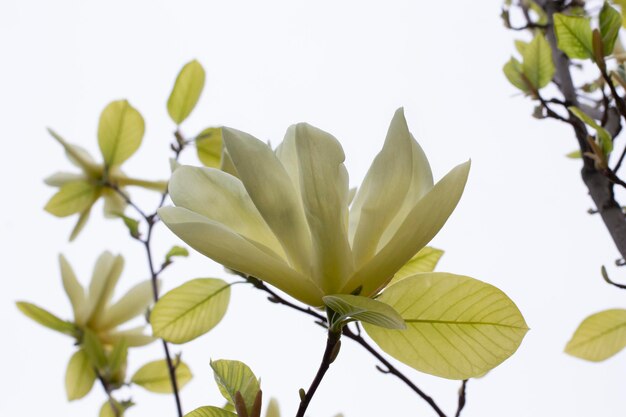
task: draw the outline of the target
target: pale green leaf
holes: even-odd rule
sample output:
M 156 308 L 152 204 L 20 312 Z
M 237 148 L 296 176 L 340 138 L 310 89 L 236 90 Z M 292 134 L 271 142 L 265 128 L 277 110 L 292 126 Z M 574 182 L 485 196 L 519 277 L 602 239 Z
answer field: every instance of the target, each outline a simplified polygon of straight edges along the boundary
M 70 401 L 82 398 L 89 393 L 96 379 L 96 375 L 93 366 L 91 362 L 83 350 L 79 350 L 73 354 L 68 364 L 65 379 L 65 383 L 67 398 Z
M 168 112 L 173 121 L 177 124 L 182 123 L 189 115 L 195 107 L 204 87 L 205 79 L 205 72 L 201 64 L 198 61 L 194 60 L 186 64 L 181 70 L 178 75 L 171 93 L 168 100 L 167 105 Z
M 622 24 L 622 19 L 620 14 L 617 10 L 610 6 L 608 2 L 605 2 L 601 10 L 599 17 L 599 27 L 602 39 L 604 55 L 611 55 L 613 51 L 616 40 L 618 38 L 620 29 Z
M 386 353 L 420 371 L 449 379 L 465 379 L 479 375 L 497 366 L 516 351 L 528 329 L 522 316 L 515 304 L 501 291 L 495 287 L 469 277 L 444 273 L 423 273 L 403 280 L 387 288 L 378 299 L 390 305 L 400 312 L 407 325 L 407 330 L 390 330 L 364 323 L 364 327 L 369 335 Z
M 582 154 L 580 150 L 579 149 L 568 153 L 567 155 L 566 153 L 566 157 L 572 159 L 578 159 L 582 158 Z
M 196 142 L 197 155 L 202 164 L 208 167 L 215 168 L 220 168 L 222 161 L 222 151 L 223 147 L 222 136 L 222 132 L 221 128 L 207 128 L 200 133 L 196 138 L 195 144 Z
M 76 336 L 76 328 L 74 324 L 70 322 L 61 319 L 49 312 L 31 303 L 20 301 L 22 302 L 16 302 L 18 309 L 25 315 L 39 324 L 59 332 L 72 336 Z
M 144 388 L 149 391 L 156 393 L 172 393 L 172 387 L 167 362 L 164 360 L 157 360 L 148 363 L 141 367 L 131 378 L 131 382 Z M 175 374 L 178 388 L 180 389 L 186 385 L 192 378 L 192 374 L 188 366 L 183 362 L 179 360 L 175 364 Z
M 237 417 L 237 414 L 225 410 L 217 407 L 209 406 L 205 406 L 196 409 L 191 412 L 186 414 L 184 417 Z
M 165 257 L 165 263 L 170 263 L 172 257 L 185 257 L 189 256 L 189 253 L 187 249 L 183 247 L 179 246 L 173 246 L 168 252 Z
M 565 352 L 573 356 L 591 361 L 602 361 L 614 355 L 626 347 L 626 310 L 622 309 L 610 309 L 592 315 L 586 318 L 579 326 L 565 348 Z
M 271 398 L 268 404 L 266 411 L 265 417 L 281 417 L 278 401 L 274 398 Z
M 237 392 L 240 392 L 244 400 L 248 412 L 252 410 L 257 394 L 260 390 L 260 385 L 259 381 L 249 367 L 242 362 L 233 360 L 218 360 L 216 361 L 211 361 L 211 366 L 214 372 L 214 377 L 222 395 L 232 404 L 235 404 L 235 397 Z
M 512 57 L 504 66 L 503 69 L 504 74 L 511 84 L 524 92 L 528 92 L 529 88 L 523 78 L 522 73 L 522 64 L 516 59 Z
M 595 129 L 596 133 L 605 155 L 608 155 L 613 149 L 613 143 L 612 138 L 609 132 L 601 126 L 596 123 L 595 120 L 586 114 L 580 109 L 574 106 L 567 107 L 570 112 L 571 112 L 578 118 L 586 124 Z
M 554 27 L 558 43 L 559 49 L 566 53 L 569 58 L 576 59 L 585 59 L 593 57 L 592 33 L 589 19 L 584 17 L 572 16 L 556 13 L 554 16 Z
M 154 335 L 174 343 L 183 343 L 196 338 L 207 332 L 220 322 L 226 311 L 230 296 L 230 286 L 220 279 L 206 278 L 196 278 L 166 293 L 155 305 L 150 318 L 150 322 L 152 326 Z
M 136 239 L 139 238 L 140 234 L 139 229 L 139 221 L 135 219 L 122 214 L 119 214 L 119 216 L 122 220 L 127 229 L 128 229 L 130 236 Z
M 516 49 L 523 57 L 524 53 L 524 52 L 529 43 L 521 40 L 515 40 L 514 43 Z
M 111 401 L 107 401 L 100 407 L 99 417 L 123 417 L 125 409 L 124 406 L 117 401 L 113 401 L 113 404 Z M 115 406 L 116 412 L 114 409 Z
M 403 319 L 394 308 L 382 302 L 366 297 L 353 295 L 340 294 L 323 297 L 324 304 L 338 315 L 332 319 L 336 324 L 350 318 L 390 329 L 405 329 L 406 327 Z
M 96 334 L 88 328 L 83 328 L 83 337 L 81 343 L 84 352 L 87 356 L 91 363 L 96 369 L 103 370 L 107 365 L 107 358 L 102 343 Z
M 112 101 L 101 113 L 98 129 L 98 142 L 104 161 L 105 165 L 109 167 L 118 166 L 134 154 L 139 147 L 142 141 L 145 129 L 144 120 L 140 113 L 125 100 Z
M 622 26 L 625 27 L 626 27 L 626 0 L 613 0 L 612 3 L 620 6 L 622 19 Z
M 532 41 L 524 48 L 522 69 L 524 74 L 533 87 L 538 90 L 548 85 L 554 75 L 555 69 L 552 59 L 552 49 L 542 33 L 538 33 Z
M 53 195 L 44 208 L 48 212 L 58 217 L 64 217 L 87 210 L 99 196 L 101 188 L 87 181 L 75 181 L 67 183 L 61 187 L 57 193 Z
M 125 339 L 122 338 L 114 344 L 108 359 L 108 367 L 111 373 L 116 373 L 126 367 L 128 352 L 128 344 Z
M 77 221 L 70 235 L 69 240 L 71 242 L 75 240 L 86 224 L 89 218 L 91 210 L 91 206 L 81 212 Z
M 433 272 L 437 264 L 445 251 L 428 246 L 423 248 L 397 272 L 387 286 L 389 286 L 407 277 L 418 273 Z

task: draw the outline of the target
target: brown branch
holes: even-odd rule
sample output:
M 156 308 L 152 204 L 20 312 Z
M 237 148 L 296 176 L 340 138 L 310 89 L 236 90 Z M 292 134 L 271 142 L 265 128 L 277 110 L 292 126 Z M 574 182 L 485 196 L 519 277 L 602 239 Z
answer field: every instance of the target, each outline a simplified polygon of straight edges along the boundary
M 465 406 L 466 402 L 466 390 L 468 379 L 466 379 L 462 381 L 462 385 L 459 389 L 458 400 L 458 407 L 456 412 L 455 417 L 460 417 L 461 413 Z

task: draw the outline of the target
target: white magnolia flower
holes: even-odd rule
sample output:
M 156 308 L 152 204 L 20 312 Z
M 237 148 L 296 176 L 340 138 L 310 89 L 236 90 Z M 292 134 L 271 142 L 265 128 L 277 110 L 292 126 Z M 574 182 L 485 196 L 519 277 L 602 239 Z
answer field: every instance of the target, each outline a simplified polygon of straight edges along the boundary
M 196 250 L 227 267 L 253 276 L 275 286 L 303 302 L 313 306 L 321 306 L 324 295 L 358 293 L 364 296 L 374 296 L 391 280 L 395 273 L 435 236 L 457 204 L 463 191 L 470 166 L 469 161 L 456 167 L 435 185 L 426 156 L 409 131 L 401 108 L 392 120 L 384 146 L 373 163 L 351 205 L 344 153 L 340 144 L 332 135 L 303 122 L 288 128 L 284 141 L 274 152 L 268 145 L 248 134 L 229 128 L 223 128 L 223 140 L 232 175 L 217 169 L 184 166 L 175 171 L 169 185 L 171 196 L 175 206 L 159 209 L 159 216 L 173 232 Z

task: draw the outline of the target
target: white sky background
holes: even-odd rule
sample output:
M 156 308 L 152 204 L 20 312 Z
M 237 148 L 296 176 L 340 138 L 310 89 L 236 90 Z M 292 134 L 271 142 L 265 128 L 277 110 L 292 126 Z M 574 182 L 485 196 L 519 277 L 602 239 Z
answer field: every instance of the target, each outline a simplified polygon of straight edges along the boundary
M 123 253 L 127 261 L 119 291 L 148 277 L 142 247 L 130 239 L 120 222 L 102 219 L 99 204 L 82 234 L 72 245 L 66 241 L 76 218 L 59 220 L 41 210 L 53 191 L 41 180 L 56 170 L 72 170 L 61 149 L 45 132 L 46 125 L 97 154 L 96 130 L 99 113 L 109 101 L 126 97 L 146 118 L 146 137 L 138 153 L 125 166 L 125 172 L 139 177 L 164 178 L 168 175 L 168 147 L 174 128 L 164 105 L 179 68 L 196 57 L 207 70 L 207 83 L 199 105 L 181 129 L 190 136 L 208 126 L 229 125 L 277 144 L 289 124 L 304 120 L 332 133 L 344 144 L 352 186 L 358 185 L 381 145 L 394 109 L 404 105 L 409 126 L 426 152 L 437 179 L 458 163 L 472 157 L 470 180 L 458 208 L 432 244 L 447 250 L 438 270 L 469 275 L 500 287 L 517 303 L 532 329 L 515 355 L 483 379 L 470 381 L 465 416 L 623 416 L 625 354 L 597 365 L 563 355 L 563 347 L 580 321 L 592 312 L 626 305 L 625 294 L 603 283 L 598 269 L 604 263 L 616 280 L 624 275 L 612 265 L 618 256 L 599 217 L 586 214 L 592 204 L 579 177 L 579 163 L 563 156 L 577 147 L 569 128 L 558 123 L 531 119 L 532 103 L 516 94 L 500 70 L 513 51 L 513 35 L 501 27 L 499 1 L 243 1 L 217 2 L 183 1 L 56 1 L 3 1 L 0 6 L 0 112 L 2 119 L 2 203 L 0 207 L 0 257 L 3 267 L 0 306 L 2 372 L 0 416 L 95 416 L 105 397 L 98 386 L 83 400 L 67 404 L 64 391 L 64 369 L 73 349 L 70 339 L 38 326 L 18 313 L 14 300 L 29 300 L 69 319 L 72 311 L 62 289 L 56 256 L 63 251 L 84 284 L 89 280 L 95 259 L 105 249 Z M 279 398 L 285 416 L 294 416 L 300 387 L 308 387 L 319 364 L 325 341 L 324 334 L 309 318 L 265 301 L 262 293 L 236 285 L 227 317 L 214 331 L 180 348 L 196 377 L 182 392 L 185 410 L 224 403 L 212 381 L 208 358 L 242 359 L 261 377 L 265 396 Z M 400 382 L 373 369 L 376 361 L 348 339 L 309 409 L 309 416 L 331 416 L 342 410 L 347 417 L 398 415 L 435 415 L 425 403 Z M 219 266 L 197 254 L 172 266 L 163 277 L 165 290 L 196 277 L 228 277 Z M 406 370 L 407 374 L 453 416 L 458 383 Z M 174 416 L 173 399 L 134 388 L 131 394 L 138 404 L 127 416 Z M 162 355 L 159 344 L 131 352 L 129 372 Z M 157 258 L 179 240 L 161 226 L 156 231 Z M 148 211 L 155 202 L 149 194 L 134 193 Z M 198 164 L 193 150 L 182 156 L 186 163 Z

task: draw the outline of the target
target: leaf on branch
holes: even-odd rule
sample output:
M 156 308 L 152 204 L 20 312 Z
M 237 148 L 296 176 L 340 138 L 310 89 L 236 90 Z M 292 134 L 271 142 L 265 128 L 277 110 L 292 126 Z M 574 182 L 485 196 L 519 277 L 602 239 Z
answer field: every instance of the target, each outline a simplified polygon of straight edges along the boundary
M 70 401 L 82 398 L 90 392 L 96 379 L 96 375 L 92 364 L 84 350 L 80 349 L 72 355 L 66 371 L 65 382 L 66 392 L 68 401 Z
M 406 325 L 403 319 L 394 308 L 382 302 L 366 297 L 353 295 L 338 294 L 323 297 L 324 304 L 337 314 L 333 319 L 331 325 L 340 325 L 348 319 L 353 319 L 390 329 L 405 329 Z
M 203 406 L 205 407 L 200 407 L 185 415 L 184 417 L 237 417 L 237 414 L 225 410 L 217 407 L 209 406 Z
M 59 191 L 53 195 L 44 208 L 48 212 L 58 217 L 66 217 L 87 210 L 98 198 L 100 194 L 100 187 L 94 185 L 87 181 L 80 180 L 67 183 L 60 187 Z
M 420 371 L 450 379 L 465 379 L 479 375 L 497 366 L 516 351 L 528 329 L 519 309 L 503 292 L 493 286 L 469 277 L 444 273 L 424 273 L 403 280 L 387 288 L 378 299 L 390 305 L 400 312 L 407 325 L 406 331 L 390 330 L 364 323 L 364 327 L 372 339 L 386 352 L 395 358 Z
M 572 16 L 556 13 L 554 16 L 554 27 L 559 49 L 566 53 L 567 56 L 572 59 L 587 59 L 593 57 L 592 33 L 589 19 L 584 17 Z
M 230 296 L 230 285 L 220 279 L 208 278 L 196 278 L 166 293 L 155 305 L 150 317 L 150 322 L 152 326 L 154 336 L 159 337 L 173 343 L 183 343 L 194 339 L 206 333 L 218 324 L 226 313 Z
M 179 125 L 188 117 L 195 107 L 198 101 L 203 89 L 205 81 L 205 72 L 201 64 L 196 60 L 192 60 L 185 65 L 181 70 L 178 75 L 167 103 L 167 110 L 172 120 Z
M 608 155 L 613 149 L 613 143 L 612 138 L 609 132 L 601 126 L 596 123 L 594 119 L 589 116 L 576 106 L 571 106 L 567 108 L 569 111 L 586 124 L 591 127 L 596 131 L 598 139 L 602 147 L 604 155 Z
M 444 253 L 444 251 L 439 249 L 427 246 L 423 248 L 400 269 L 395 274 L 391 281 L 386 285 L 389 286 L 409 276 L 425 272 L 433 272 L 437 264 Z
M 145 125 L 144 120 L 140 113 L 130 105 L 127 100 L 112 101 L 101 113 L 98 129 L 98 143 L 104 160 L 105 166 L 111 167 L 120 165 L 135 153 L 141 144 L 145 130 Z
M 608 2 L 605 2 L 601 10 L 599 17 L 599 27 L 602 39 L 603 49 L 605 56 L 612 54 L 616 40 L 617 40 L 622 23 L 622 19 L 620 14 L 617 10 L 610 6 Z
M 245 363 L 234 360 L 218 360 L 216 361 L 211 361 L 211 366 L 214 372 L 214 377 L 221 393 L 224 398 L 236 407 L 237 399 L 236 399 L 238 391 L 242 398 L 249 416 L 254 406 L 258 394 L 260 390 L 260 385 L 259 381 L 252 371 Z
M 195 141 L 198 158 L 203 165 L 213 168 L 220 168 L 222 161 L 223 146 L 222 135 L 222 128 L 207 128 L 198 134 Z
M 573 356 L 590 361 L 602 361 L 614 355 L 626 347 L 626 310 L 622 309 L 610 309 L 592 315 L 586 318 L 579 326 L 565 348 L 565 352 Z
M 529 89 L 526 83 L 523 78 L 522 65 L 517 59 L 511 57 L 511 59 L 504 65 L 503 70 L 504 74 L 511 84 L 527 94 Z
M 568 153 L 567 155 L 566 153 L 566 157 L 572 159 L 578 159 L 582 158 L 582 154 L 580 150 L 579 149 Z
M 151 392 L 168 394 L 173 392 L 168 365 L 166 360 L 156 360 L 143 365 L 131 378 L 131 382 L 142 387 Z M 178 359 L 175 364 L 175 373 L 178 389 L 182 389 L 192 378 L 193 376 L 188 365 Z
M 538 33 L 532 41 L 525 47 L 522 55 L 523 59 L 522 68 L 524 74 L 533 87 L 538 90 L 549 84 L 555 72 L 555 68 L 552 59 L 552 51 L 548 42 L 542 33 Z
M 179 246 L 173 246 L 168 252 L 165 257 L 165 263 L 168 264 L 172 262 L 171 258 L 176 257 L 188 257 L 189 253 L 187 249 L 183 247 Z

